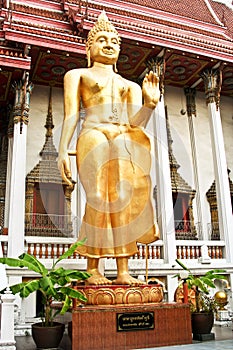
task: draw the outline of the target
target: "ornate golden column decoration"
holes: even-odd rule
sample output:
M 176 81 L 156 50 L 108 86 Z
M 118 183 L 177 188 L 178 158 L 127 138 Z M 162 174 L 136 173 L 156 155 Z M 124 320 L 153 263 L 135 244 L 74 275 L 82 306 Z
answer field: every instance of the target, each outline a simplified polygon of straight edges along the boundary
M 186 87 L 188 88 L 184 88 L 184 92 L 186 97 L 186 103 L 187 113 L 188 117 L 195 116 L 196 118 L 196 103 L 195 99 L 196 95 L 196 90 L 192 88 Z
M 207 104 L 215 102 L 216 104 L 216 108 L 218 111 L 219 107 L 220 99 L 220 95 L 222 83 L 222 69 L 218 68 L 219 69 L 210 69 L 204 70 L 201 74 L 205 87 L 206 101 Z
M 21 80 L 13 83 L 13 88 L 15 91 L 15 99 L 13 109 L 13 119 L 15 124 L 20 123 L 20 134 L 22 131 L 23 124 L 28 125 L 29 118 L 29 114 L 30 96 L 33 88 L 33 84 L 29 81 L 29 74 L 30 73 L 26 72 Z
M 164 56 L 162 57 L 156 57 L 147 62 L 147 66 L 149 71 L 151 70 L 155 73 L 156 73 L 159 78 L 159 82 L 160 94 L 163 95 L 164 95 L 164 86 L 165 68 L 165 60 Z M 160 98 L 161 100 L 161 97 Z

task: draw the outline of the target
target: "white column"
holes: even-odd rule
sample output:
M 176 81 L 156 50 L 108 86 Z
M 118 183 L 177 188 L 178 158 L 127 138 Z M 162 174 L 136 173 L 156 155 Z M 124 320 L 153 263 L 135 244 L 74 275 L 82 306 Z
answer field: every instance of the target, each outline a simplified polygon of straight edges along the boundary
M 24 252 L 24 233 L 25 211 L 25 189 L 26 167 L 26 148 L 27 126 L 18 122 L 14 126 L 13 152 L 12 153 L 12 164 L 10 185 L 10 196 L 9 209 L 8 244 L 8 257 L 17 257 Z
M 5 265 L 1 264 L 0 265 L 0 290 L 2 290 L 7 287 L 7 278 Z M 0 242 L 0 257 L 3 257 L 3 255 L 1 241 Z
M 9 181 L 10 185 L 9 196 L 8 229 L 8 257 L 17 257 L 24 252 L 24 241 L 25 219 L 25 190 L 26 168 L 26 152 L 27 128 L 29 113 L 29 106 L 30 96 L 33 86 L 28 80 L 29 74 L 26 72 L 22 80 L 14 85 L 15 91 L 15 102 L 13 111 L 14 123 L 13 138 L 12 153 L 10 177 Z
M 12 159 L 13 141 L 13 134 L 12 137 L 9 138 L 8 143 L 8 147 L 7 166 L 6 187 L 5 196 L 5 203 L 4 222 L 4 227 L 7 228 L 9 227 L 9 212 L 10 194 L 10 186 L 12 165 Z
M 225 152 L 223 135 L 221 122 L 220 111 L 216 109 L 216 103 L 208 103 L 208 111 L 210 127 L 212 147 L 215 178 L 216 185 L 216 189 L 218 212 L 219 227 L 220 233 L 220 238 L 225 240 L 226 258 L 228 262 L 233 262 L 233 222 L 231 201 L 230 194 L 229 182 L 227 169 L 227 165 Z
M 198 169 L 197 157 L 196 150 L 195 136 L 193 122 L 193 116 L 196 117 L 196 112 L 195 93 L 195 89 L 190 88 L 186 88 L 185 90 L 187 113 L 189 129 L 190 137 L 191 148 L 193 168 L 194 177 L 194 181 L 196 193 L 196 204 L 198 224 L 199 225 L 198 229 L 199 239 L 208 239 L 206 230 L 204 230 L 204 228 L 202 216 L 202 200 L 200 194 L 199 178 Z
M 164 257 L 165 263 L 174 264 L 176 257 L 176 250 L 175 233 L 174 220 L 173 205 L 171 181 L 170 170 L 169 158 L 168 153 L 168 144 L 167 135 L 166 120 L 163 95 L 160 100 L 156 109 L 154 113 L 155 131 L 155 151 L 157 164 L 156 165 L 156 172 L 157 194 L 157 210 L 158 222 L 161 233 L 161 237 L 164 242 Z
M 13 350 L 17 348 L 13 345 L 15 345 L 14 330 L 14 303 L 15 297 L 9 290 L 2 294 L 1 297 L 2 304 L 1 307 L 1 330 L 0 349 L 9 349 Z
M 168 265 L 170 268 L 175 264 L 175 260 L 177 256 L 176 251 L 175 226 L 174 221 L 173 201 L 172 194 L 171 175 L 169 157 L 168 138 L 166 117 L 163 94 L 164 96 L 164 85 L 165 61 L 164 61 L 163 52 L 159 56 L 149 62 L 148 63 L 148 69 L 156 72 L 160 79 L 160 90 L 161 94 L 160 99 L 151 119 L 153 120 L 154 127 L 153 136 L 154 134 L 155 159 L 156 187 L 157 185 L 156 198 L 156 209 L 157 219 L 163 244 L 163 255 L 164 263 Z M 174 301 L 174 288 L 175 282 L 171 283 L 171 279 L 169 275 L 167 278 L 168 302 Z
M 167 286 L 168 296 L 168 300 L 169 302 L 173 302 L 174 301 L 174 297 L 176 289 L 178 285 L 178 277 L 174 278 L 174 275 L 168 275 L 167 278 Z
M 231 201 L 226 159 L 222 127 L 219 106 L 220 87 L 218 85 L 221 79 L 219 79 L 220 71 L 211 71 L 205 71 L 203 74 L 203 79 L 205 84 L 206 96 L 208 107 L 208 113 L 212 146 L 213 158 L 217 200 L 220 237 L 221 239 L 225 240 L 225 244 L 226 258 L 227 262 L 232 263 L 233 261 L 233 221 Z

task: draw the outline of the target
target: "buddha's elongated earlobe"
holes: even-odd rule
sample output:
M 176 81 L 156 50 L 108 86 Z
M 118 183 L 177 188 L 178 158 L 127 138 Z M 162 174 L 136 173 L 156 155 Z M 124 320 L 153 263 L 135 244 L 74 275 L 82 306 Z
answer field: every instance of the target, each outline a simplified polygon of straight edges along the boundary
M 87 53 L 87 65 L 89 69 L 91 66 L 91 62 L 90 51 L 88 48 L 86 55 Z
M 118 70 L 115 62 L 113 68 L 114 72 L 116 72 L 117 74 Z

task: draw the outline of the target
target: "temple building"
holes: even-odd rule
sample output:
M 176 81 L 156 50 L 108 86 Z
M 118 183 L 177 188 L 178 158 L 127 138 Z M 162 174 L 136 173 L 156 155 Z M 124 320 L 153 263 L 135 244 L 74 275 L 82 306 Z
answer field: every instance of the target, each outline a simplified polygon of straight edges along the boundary
M 58 256 L 77 239 L 84 208 L 85 198 L 76 170 L 75 157 L 71 157 L 73 180 L 73 187 L 65 185 L 57 168 L 58 148 L 63 118 L 63 76 L 69 69 L 87 67 L 85 42 L 88 33 L 103 9 L 121 36 L 121 48 L 117 69 L 122 76 L 140 85 L 146 73 L 151 69 L 159 73 L 161 98 L 146 130 L 152 142 L 152 163 L 153 199 L 155 214 L 161 233 L 161 239 L 147 246 L 139 245 L 139 253 L 129 259 L 130 272 L 136 277 L 140 275 L 159 280 L 165 287 L 165 299 L 173 302 L 177 281 L 174 277 L 179 268 L 175 260 L 180 259 L 192 270 L 201 275 L 211 268 L 222 268 L 226 270 L 229 285 L 228 296 L 232 309 L 233 283 L 233 176 L 233 6 L 231 1 L 205 0 L 193 0 L 192 5 L 186 0 L 98 0 L 0 0 L 0 237 L 3 256 L 16 257 L 26 251 L 40 258 L 49 265 L 54 257 Z M 36 295 L 22 302 L 17 300 L 20 317 L 18 322 L 23 323 L 37 315 L 38 299 Z M 115 259 L 103 259 L 101 267 L 109 279 L 114 278 L 116 271 Z M 30 277 L 24 270 L 22 276 L 18 270 L 7 268 L 6 272 L 9 284 Z M 64 264 L 86 270 L 86 260 L 76 254 Z M 74 136 L 70 149 L 75 149 L 76 139 Z M 81 116 L 86 114 L 81 108 Z

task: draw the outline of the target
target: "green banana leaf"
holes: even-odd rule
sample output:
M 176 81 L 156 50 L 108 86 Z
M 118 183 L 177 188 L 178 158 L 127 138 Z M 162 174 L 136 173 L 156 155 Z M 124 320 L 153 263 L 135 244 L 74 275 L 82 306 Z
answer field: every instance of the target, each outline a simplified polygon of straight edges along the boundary
M 72 299 L 76 298 L 77 299 L 84 302 L 87 300 L 85 296 L 80 292 L 69 287 L 64 287 L 60 289 L 60 291 L 65 297 L 65 298 L 62 309 L 61 309 L 60 313 L 63 314 L 69 310 L 72 304 Z
M 20 283 L 12 286 L 10 288 L 13 294 L 15 294 L 19 293 L 20 295 L 20 297 L 25 298 L 37 290 L 39 290 L 40 286 L 39 280 L 32 280 L 32 281 Z
M 68 258 L 69 256 L 73 255 L 73 254 L 77 248 L 78 246 L 82 246 L 86 241 L 86 238 L 80 241 L 78 241 L 71 246 L 65 253 L 58 258 L 54 264 L 54 266 L 59 262 L 64 259 Z
M 18 257 L 18 258 L 27 263 L 31 263 L 38 270 L 41 275 L 45 275 L 49 272 L 48 271 L 42 263 L 36 258 L 32 255 L 25 253 L 24 253 Z
M 21 268 L 26 267 L 30 270 L 39 273 L 41 273 L 41 270 L 38 265 L 33 264 L 33 263 L 22 259 L 16 258 L 1 257 L 0 259 L 0 263 L 5 264 L 11 267 L 19 267 Z

